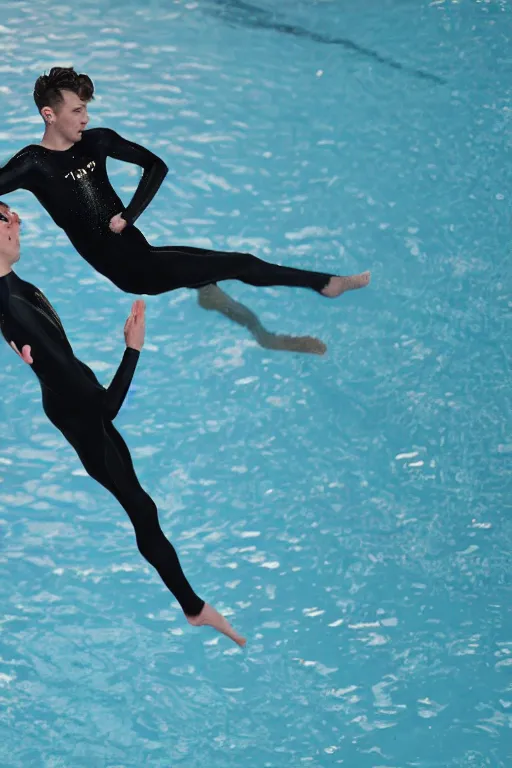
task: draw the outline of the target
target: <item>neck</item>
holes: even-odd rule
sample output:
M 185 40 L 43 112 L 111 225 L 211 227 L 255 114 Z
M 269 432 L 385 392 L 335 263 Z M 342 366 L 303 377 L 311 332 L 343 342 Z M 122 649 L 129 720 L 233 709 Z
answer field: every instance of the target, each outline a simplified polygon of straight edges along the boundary
M 75 143 L 65 139 L 58 133 L 48 128 L 47 127 L 40 143 L 45 148 L 61 151 L 69 149 Z
M 10 263 L 2 257 L 1 253 L 0 255 L 0 277 L 3 277 L 12 272 L 12 267 Z

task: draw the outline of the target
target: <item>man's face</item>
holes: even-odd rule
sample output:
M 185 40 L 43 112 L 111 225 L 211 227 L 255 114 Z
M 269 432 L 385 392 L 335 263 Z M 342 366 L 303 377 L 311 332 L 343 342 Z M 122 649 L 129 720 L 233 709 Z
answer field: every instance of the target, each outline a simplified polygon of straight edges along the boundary
M 70 91 L 62 90 L 61 94 L 64 100 L 57 106 L 55 111 L 50 110 L 52 115 L 53 124 L 63 138 L 70 142 L 75 143 L 81 140 L 82 134 L 90 120 L 87 111 L 87 102 L 80 99 L 78 95 Z M 49 108 L 44 108 L 43 113 Z
M 18 261 L 20 256 L 20 229 L 21 221 L 17 213 L 13 211 L 6 205 L 0 203 L 0 254 L 5 257 L 9 265 Z

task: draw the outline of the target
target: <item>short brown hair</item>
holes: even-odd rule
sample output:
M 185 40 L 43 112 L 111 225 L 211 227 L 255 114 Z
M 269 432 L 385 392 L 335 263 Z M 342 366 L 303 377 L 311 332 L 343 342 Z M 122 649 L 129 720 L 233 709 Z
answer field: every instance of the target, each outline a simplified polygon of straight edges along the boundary
M 63 101 L 62 90 L 68 90 L 76 94 L 84 101 L 91 101 L 94 97 L 94 86 L 92 81 L 87 74 L 78 74 L 73 67 L 64 68 L 60 67 L 52 67 L 48 75 L 44 74 L 39 77 L 35 83 L 33 96 L 37 107 L 40 113 L 43 107 L 48 106 L 55 110 Z

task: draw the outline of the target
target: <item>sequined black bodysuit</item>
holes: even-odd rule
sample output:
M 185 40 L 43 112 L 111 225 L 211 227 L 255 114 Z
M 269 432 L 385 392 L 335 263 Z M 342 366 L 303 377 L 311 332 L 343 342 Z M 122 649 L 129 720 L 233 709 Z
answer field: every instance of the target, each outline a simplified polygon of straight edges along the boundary
M 20 352 L 25 345 L 31 346 L 32 367 L 40 382 L 43 408 L 50 421 L 57 427 L 76 451 L 87 473 L 112 493 L 126 511 L 134 527 L 138 547 L 141 553 L 156 570 L 167 587 L 174 595 L 187 615 L 194 616 L 201 612 L 204 602 L 195 594 L 182 571 L 176 552 L 161 530 L 156 506 L 150 497 L 142 488 L 135 473 L 128 447 L 112 423 L 120 409 L 128 391 L 139 357 L 139 352 L 130 348 L 126 349 L 120 365 L 109 387 L 104 389 L 90 368 L 75 357 L 59 317 L 45 296 L 33 285 L 19 278 L 13 271 L 0 278 L 0 329 L 7 343 L 14 342 Z
M 82 139 L 67 150 L 51 150 L 39 145 L 29 145 L 16 154 L 0 171 L 0 196 L 21 188 L 31 191 L 46 209 L 57 225 L 64 229 L 77 251 L 98 271 L 107 277 L 122 290 L 137 294 L 159 294 L 182 287 L 196 288 L 227 279 L 236 279 L 255 286 L 282 285 L 309 288 L 319 292 L 327 285 L 331 275 L 270 264 L 250 254 L 213 251 L 199 248 L 174 246 L 155 247 L 150 245 L 134 223 L 156 194 L 168 170 L 164 162 L 149 150 L 120 136 L 110 128 L 97 128 L 84 131 Z M 132 199 L 126 209 L 110 183 L 106 168 L 107 156 L 143 167 L 143 174 Z M 129 224 L 120 235 L 109 230 L 110 219 L 120 212 Z

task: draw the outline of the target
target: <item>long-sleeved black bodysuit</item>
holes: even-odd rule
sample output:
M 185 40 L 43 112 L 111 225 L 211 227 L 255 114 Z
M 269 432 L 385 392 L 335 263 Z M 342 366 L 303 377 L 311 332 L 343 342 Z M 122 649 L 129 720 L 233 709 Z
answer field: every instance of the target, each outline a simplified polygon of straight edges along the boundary
M 283 285 L 310 288 L 319 292 L 327 285 L 331 275 L 270 264 L 250 254 L 222 252 L 184 246 L 154 247 L 133 224 L 153 198 L 166 175 L 168 168 L 162 160 L 144 147 L 123 138 L 109 128 L 96 128 L 84 131 L 80 140 L 67 150 L 51 150 L 39 145 L 29 145 L 12 157 L 0 171 L 0 196 L 21 188 L 31 191 L 45 208 L 58 226 L 64 230 L 79 253 L 96 269 L 124 291 L 139 294 L 159 294 L 182 287 L 196 288 L 227 279 L 236 279 L 255 286 Z M 125 209 L 109 180 L 106 169 L 107 156 L 139 165 L 144 171 L 131 201 Z M 109 230 L 110 219 L 120 212 L 129 224 L 120 235 Z
M 14 341 L 19 351 L 26 345 L 30 345 L 33 362 L 32 367 L 40 382 L 44 410 L 49 419 L 61 432 L 76 451 L 87 473 L 113 494 L 126 511 L 134 527 L 138 548 L 147 561 L 156 569 L 165 584 L 174 595 L 187 615 L 199 615 L 205 602 L 194 593 L 181 568 L 176 552 L 161 530 L 155 504 L 141 486 L 136 476 L 128 447 L 112 423 L 121 407 L 129 388 L 140 353 L 130 348 L 126 349 L 120 365 L 109 387 L 104 389 L 90 368 L 75 357 L 59 317 L 44 295 L 34 286 L 11 272 L 0 278 L 0 329 L 7 343 Z

